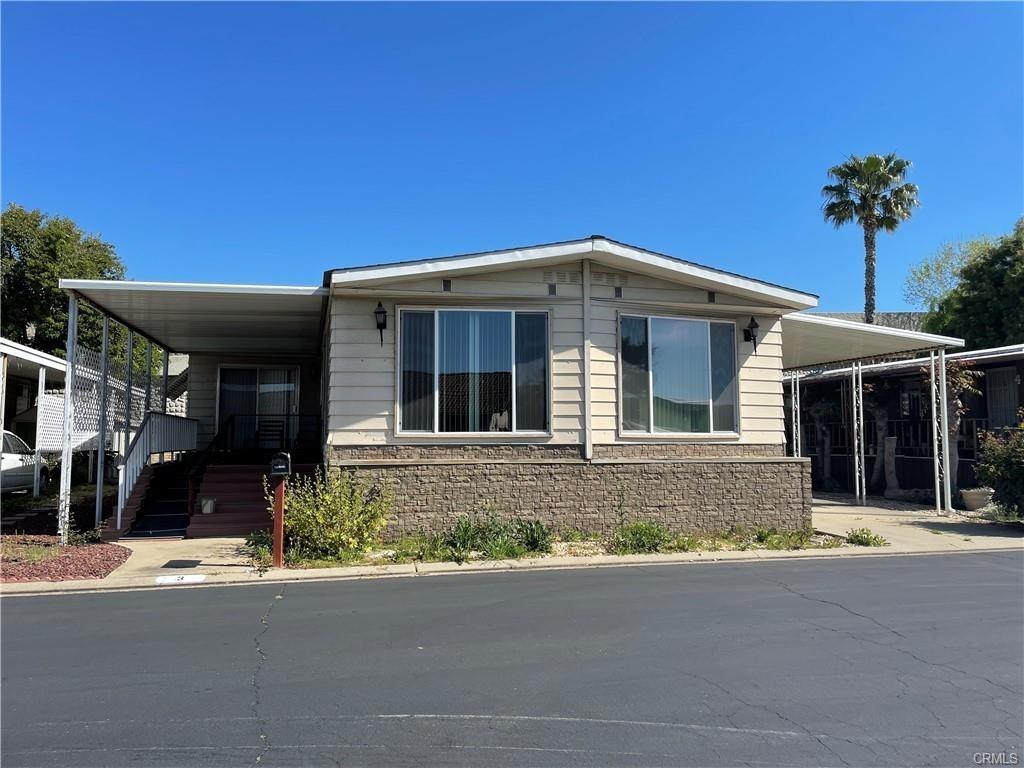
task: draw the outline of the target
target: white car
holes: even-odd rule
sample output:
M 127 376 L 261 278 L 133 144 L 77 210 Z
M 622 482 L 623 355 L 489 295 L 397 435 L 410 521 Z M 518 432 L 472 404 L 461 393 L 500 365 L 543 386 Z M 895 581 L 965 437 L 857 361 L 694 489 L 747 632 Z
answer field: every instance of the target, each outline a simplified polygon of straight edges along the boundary
M 2 467 L 0 467 L 0 492 L 6 493 L 10 491 L 25 490 L 32 490 L 34 481 L 34 473 L 35 459 L 33 450 L 19 437 L 6 429 L 3 433 L 2 456 Z M 49 480 L 48 469 L 44 466 L 41 470 L 40 483 L 44 488 Z

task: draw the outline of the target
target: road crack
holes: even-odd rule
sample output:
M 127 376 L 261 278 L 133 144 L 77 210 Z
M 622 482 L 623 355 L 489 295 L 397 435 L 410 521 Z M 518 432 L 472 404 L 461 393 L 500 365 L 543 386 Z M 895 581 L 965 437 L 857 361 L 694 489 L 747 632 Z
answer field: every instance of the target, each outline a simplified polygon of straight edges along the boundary
M 268 631 L 270 627 L 269 621 L 274 607 L 277 602 L 283 599 L 287 584 L 282 584 L 280 590 L 269 603 L 266 610 L 260 619 L 260 628 L 253 638 L 253 642 L 256 655 L 256 663 L 250 678 L 250 686 L 252 690 L 251 711 L 253 717 L 259 726 L 259 741 L 260 751 L 255 758 L 253 765 L 259 765 L 266 754 L 272 746 L 267 732 L 266 721 L 261 714 L 262 704 L 262 692 L 260 676 L 267 659 L 261 643 L 262 638 Z

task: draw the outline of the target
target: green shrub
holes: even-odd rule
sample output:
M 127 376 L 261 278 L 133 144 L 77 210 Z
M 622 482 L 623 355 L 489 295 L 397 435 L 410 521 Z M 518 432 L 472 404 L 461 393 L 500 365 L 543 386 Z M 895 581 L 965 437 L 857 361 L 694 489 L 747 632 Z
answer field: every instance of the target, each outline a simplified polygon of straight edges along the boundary
M 540 553 L 547 553 L 551 551 L 553 535 L 551 530 L 544 522 L 534 519 L 530 520 L 516 519 L 514 523 L 515 539 L 524 547 L 527 552 Z
M 312 475 L 295 475 L 289 479 L 285 494 L 285 541 L 286 559 L 351 560 L 353 555 L 366 551 L 379 541 L 380 534 L 386 525 L 392 501 L 389 493 L 347 471 L 324 471 L 320 468 Z M 273 504 L 272 492 L 267 487 L 267 500 L 272 514 Z
M 671 541 L 671 535 L 667 527 L 662 523 L 655 521 L 636 520 L 621 524 L 613 534 L 609 543 L 609 551 L 615 554 L 642 554 L 659 552 Z
M 998 432 L 983 432 L 980 441 L 980 452 L 976 468 L 976 476 L 980 482 L 993 489 L 993 499 L 1009 518 L 1024 518 L 1024 409 L 1020 412 L 1021 422 L 1016 428 Z
M 439 537 L 437 544 L 445 550 L 446 559 L 464 562 L 476 553 L 489 560 L 509 560 L 527 555 L 551 552 L 552 529 L 540 520 L 502 517 L 493 506 L 486 505 L 478 512 L 465 515 L 456 520 L 452 527 Z
M 702 541 L 695 537 L 687 535 L 681 535 L 674 538 L 667 547 L 672 551 L 684 552 L 699 551 L 702 547 Z
M 850 544 L 859 546 L 878 547 L 888 546 L 889 542 L 883 537 L 874 533 L 869 528 L 862 528 L 858 529 L 852 529 L 847 532 L 847 540 Z

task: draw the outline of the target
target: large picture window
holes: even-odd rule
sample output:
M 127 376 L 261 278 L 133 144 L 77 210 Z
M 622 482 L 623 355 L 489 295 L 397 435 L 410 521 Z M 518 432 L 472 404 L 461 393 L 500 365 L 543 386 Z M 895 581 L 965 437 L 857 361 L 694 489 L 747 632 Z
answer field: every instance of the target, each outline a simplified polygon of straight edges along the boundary
M 400 431 L 407 432 L 452 433 L 545 432 L 548 428 L 548 318 L 546 313 L 490 310 L 409 310 L 400 310 Z
M 624 432 L 682 434 L 724 432 L 737 432 L 737 405 L 735 327 L 733 323 L 692 319 L 623 315 L 620 319 L 621 427 Z

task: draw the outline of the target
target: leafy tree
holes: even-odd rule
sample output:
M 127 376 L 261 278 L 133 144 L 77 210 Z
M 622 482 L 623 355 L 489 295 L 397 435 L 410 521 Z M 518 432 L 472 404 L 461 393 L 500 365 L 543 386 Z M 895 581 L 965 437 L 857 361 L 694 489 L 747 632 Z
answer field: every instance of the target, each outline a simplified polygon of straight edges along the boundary
M 85 234 L 70 218 L 45 214 L 38 210 L 29 211 L 12 202 L 0 215 L 0 244 L 2 248 L 2 301 L 3 305 L 2 336 L 48 353 L 65 356 L 68 297 L 59 287 L 60 278 L 101 279 L 122 279 L 126 270 L 112 247 L 95 235 Z M 79 337 L 83 343 L 98 349 L 102 338 L 102 320 L 96 313 L 80 312 Z
M 918 186 L 905 181 L 910 162 L 890 153 L 886 155 L 851 156 L 845 163 L 829 168 L 828 175 L 833 182 L 822 187 L 824 219 L 838 228 L 854 220 L 863 230 L 865 253 L 865 322 L 874 323 L 876 288 L 876 235 L 878 231 L 894 232 L 901 222 L 911 217 L 912 208 L 918 205 Z
M 909 303 L 929 311 L 935 311 L 943 298 L 958 285 L 963 268 L 969 263 L 985 253 L 994 245 L 995 241 L 989 238 L 980 238 L 964 242 L 947 243 L 935 253 L 911 268 L 904 285 L 904 296 Z
M 968 260 L 961 270 L 958 284 L 940 299 L 924 321 L 925 329 L 932 332 L 964 338 L 969 349 L 976 349 L 1024 342 L 1024 218 L 1017 222 L 1012 233 L 999 239 Z

